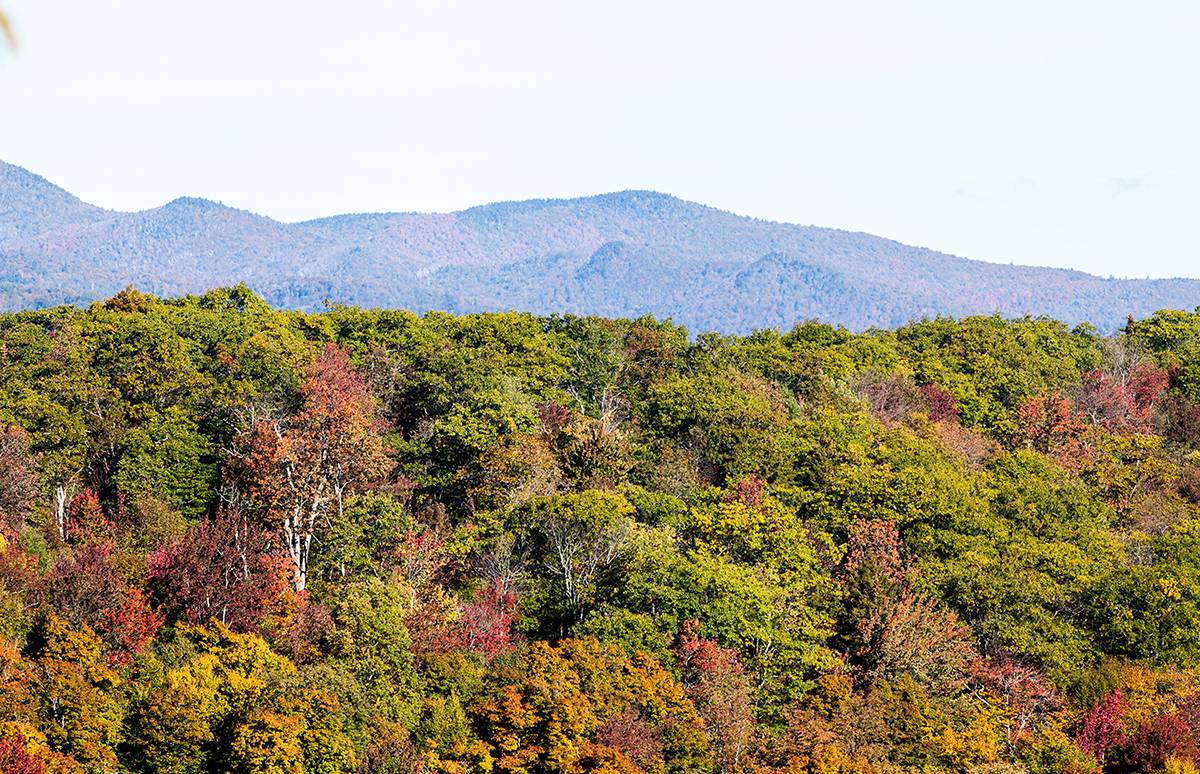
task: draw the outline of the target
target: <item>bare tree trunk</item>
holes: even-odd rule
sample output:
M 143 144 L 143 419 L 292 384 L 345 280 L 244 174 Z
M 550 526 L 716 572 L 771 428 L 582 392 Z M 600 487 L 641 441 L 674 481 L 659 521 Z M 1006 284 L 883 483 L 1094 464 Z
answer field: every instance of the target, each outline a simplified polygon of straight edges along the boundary
M 293 588 L 298 593 L 304 591 L 306 586 L 306 552 L 304 548 L 304 540 L 302 518 L 296 513 L 299 507 L 292 514 L 284 519 L 282 527 L 286 549 L 293 565 Z
M 57 526 L 60 539 L 64 542 L 68 540 L 67 527 L 67 501 L 66 488 L 64 483 L 60 482 L 55 489 L 55 522 Z

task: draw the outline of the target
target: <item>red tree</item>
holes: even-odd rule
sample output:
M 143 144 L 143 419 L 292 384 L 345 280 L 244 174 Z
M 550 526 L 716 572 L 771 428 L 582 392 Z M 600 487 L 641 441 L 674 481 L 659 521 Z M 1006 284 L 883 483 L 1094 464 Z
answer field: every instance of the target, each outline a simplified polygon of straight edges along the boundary
M 1124 744 L 1126 739 L 1122 726 L 1123 715 L 1128 706 L 1121 691 L 1117 690 L 1109 694 L 1082 718 L 1076 736 L 1076 742 L 1079 748 L 1095 757 L 1099 762 L 1103 763 L 1109 751 Z
M 152 607 L 142 589 L 135 586 L 126 586 L 119 598 L 116 606 L 101 613 L 95 629 L 110 642 L 110 664 L 117 665 L 128 663 L 136 653 L 140 652 L 151 643 L 164 622 L 164 616 Z
M 1170 383 L 1171 375 L 1168 370 L 1147 363 L 1139 366 L 1130 374 L 1127 388 L 1132 400 L 1132 404 L 1137 410 L 1148 413 L 1153 406 L 1163 395 Z
M 913 590 L 909 569 L 900 553 L 901 544 L 896 523 L 886 520 L 860 520 L 852 524 L 848 539 L 848 551 L 839 575 L 847 593 L 842 633 L 848 653 L 862 674 L 869 679 L 893 679 L 903 674 L 910 675 L 926 686 L 941 690 L 959 687 L 974 656 L 967 628 L 960 623 L 954 613 L 939 606 L 936 601 Z
M 95 490 L 89 488 L 82 491 L 71 500 L 66 510 L 66 518 L 59 526 L 61 539 L 74 543 L 82 543 L 105 542 L 111 540 L 114 530 L 112 522 L 105 513 Z
M 38 559 L 17 542 L 0 535 L 0 588 L 36 593 L 41 589 L 42 579 L 38 566 Z
M 750 508 L 754 508 L 760 505 L 765 492 L 766 482 L 754 472 L 740 480 L 734 485 L 733 489 L 722 496 L 722 502 L 740 502 Z
M 1006 656 L 977 659 L 971 669 L 971 687 L 974 694 L 989 706 L 998 698 L 1007 709 L 1006 742 L 1010 748 L 1014 748 L 1061 708 L 1061 701 L 1053 684 L 1036 668 L 1016 661 Z
M 45 764 L 34 757 L 27 751 L 22 740 L 15 736 L 0 737 L 0 770 L 6 774 L 45 774 L 47 770 Z
M 847 551 L 841 571 L 843 581 L 854 578 L 864 571 L 880 577 L 881 581 L 887 584 L 897 584 L 905 577 L 906 569 L 900 554 L 900 540 L 896 523 L 887 519 L 873 520 L 860 519 L 851 524 L 847 540 Z
M 895 679 L 902 674 L 910 675 L 923 685 L 939 690 L 951 691 L 960 687 L 975 654 L 972 648 L 969 629 L 961 624 L 952 611 L 941 608 L 935 600 L 915 592 L 906 585 L 897 594 L 885 597 L 869 608 L 865 617 L 858 622 L 857 645 L 852 655 L 867 678 Z
M 1062 394 L 1052 393 L 1028 398 L 1021 406 L 1018 413 L 1018 425 L 1024 441 L 1034 450 L 1053 456 L 1062 464 L 1072 466 L 1078 463 L 1083 447 L 1083 434 L 1085 426 L 1080 415 L 1075 412 L 1070 402 Z
M 289 603 L 289 563 L 286 557 L 270 550 L 271 537 L 236 513 L 225 513 L 194 526 L 179 540 L 156 551 L 148 560 L 150 582 L 162 607 L 176 617 L 195 623 L 217 620 L 234 631 L 245 632 L 257 630 L 265 619 L 284 615 Z
M 45 585 L 45 594 L 50 605 L 76 627 L 89 626 L 105 641 L 110 663 L 119 665 L 127 662 L 153 639 L 163 622 L 163 617 L 149 605 L 141 589 L 129 584 L 119 570 L 112 542 L 83 545 L 60 558 L 52 569 Z
M 936 383 L 929 383 L 921 386 L 919 390 L 929 407 L 929 419 L 934 422 L 958 420 L 959 410 L 955 397 L 948 391 Z
M 553 401 L 541 404 L 537 408 L 540 430 L 543 436 L 551 437 L 560 432 L 567 424 L 571 416 L 571 410 Z
M 1112 752 L 1111 758 L 1125 771 L 1136 772 L 1162 771 L 1168 758 L 1172 757 L 1196 760 L 1196 741 L 1188 724 L 1178 712 L 1167 712 L 1142 722 L 1133 733 L 1126 738 L 1124 744 Z
M 467 647 L 490 659 L 512 648 L 512 624 L 515 616 L 516 594 L 493 582 L 489 582 L 479 589 L 463 609 L 463 625 L 465 629 Z
M 1170 381 L 1166 371 L 1151 364 L 1141 364 L 1134 369 L 1123 379 L 1114 378 L 1099 370 L 1082 373 L 1082 383 L 1076 403 L 1079 410 L 1093 423 L 1111 431 L 1148 432 L 1152 430 L 1153 409 Z
M 644 719 L 635 707 L 627 707 L 604 722 L 597 730 L 594 736 L 596 742 L 618 751 L 641 770 L 649 771 L 662 760 L 664 745 L 658 730 Z
M 298 665 L 318 662 L 322 656 L 321 649 L 322 643 L 334 628 L 331 612 L 327 606 L 314 601 L 306 595 L 300 595 L 285 627 L 272 637 L 273 644 Z
M 362 374 L 354 369 L 345 350 L 329 344 L 308 369 L 299 393 L 301 407 L 294 415 L 255 422 L 244 438 L 241 471 L 251 500 L 259 506 L 268 523 L 279 526 L 282 543 L 293 564 L 293 586 L 298 593 L 305 589 L 313 537 L 333 520 L 342 518 L 346 496 L 384 477 L 391 465 L 380 438 L 381 425 L 375 401 Z
M 676 655 L 682 673 L 685 690 L 696 706 L 717 749 L 717 761 L 722 772 L 740 771 L 753 731 L 751 686 L 742 664 L 733 650 L 719 647 L 715 642 L 699 637 L 699 623 L 693 620 L 684 623 Z
M 446 587 L 455 566 L 442 538 L 435 531 L 427 530 L 410 532 L 392 554 L 392 570 L 404 580 L 410 596 L 404 622 L 411 636 L 413 653 L 420 655 L 451 652 L 465 648 L 468 634 L 462 623 L 463 612 L 457 600 L 446 592 Z
M 1129 396 L 1124 385 L 1110 380 L 1106 374 L 1098 369 L 1081 374 L 1081 386 L 1075 405 L 1088 419 L 1091 423 L 1112 430 L 1123 428 L 1128 418 Z

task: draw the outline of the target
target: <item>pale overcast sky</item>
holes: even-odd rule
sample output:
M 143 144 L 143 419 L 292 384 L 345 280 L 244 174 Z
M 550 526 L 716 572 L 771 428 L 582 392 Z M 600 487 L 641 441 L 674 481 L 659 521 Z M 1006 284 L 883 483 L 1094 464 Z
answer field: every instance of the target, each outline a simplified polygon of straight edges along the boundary
M 650 188 L 762 218 L 866 231 L 978 259 L 1071 267 L 1120 276 L 1200 275 L 1200 5 L 1196 0 L 1007 0 L 853 0 L 708 1 L 698 0 L 331 2 L 256 0 L 0 0 L 21 36 L 17 55 L 0 54 L 0 159 L 28 167 L 93 203 L 121 210 L 154 207 L 182 194 L 202 196 L 287 221 L 357 211 L 445 211 L 496 200 L 583 195 L 630 188 Z

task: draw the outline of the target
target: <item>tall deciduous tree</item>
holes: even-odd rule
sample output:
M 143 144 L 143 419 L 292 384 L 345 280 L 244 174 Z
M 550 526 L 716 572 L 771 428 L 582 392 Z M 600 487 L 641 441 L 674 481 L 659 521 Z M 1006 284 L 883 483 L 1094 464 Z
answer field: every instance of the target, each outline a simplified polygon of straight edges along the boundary
M 1005 720 L 1005 742 L 1010 750 L 1014 750 L 1047 722 L 1063 706 L 1053 684 L 1036 668 L 1019 662 L 1005 655 L 996 657 L 977 659 L 971 670 L 971 691 L 985 707 L 1002 709 Z
M 362 375 L 352 367 L 346 351 L 329 344 L 310 366 L 300 390 L 300 409 L 289 416 L 255 422 L 248 432 L 241 462 L 248 481 L 248 493 L 271 523 L 278 525 L 283 546 L 293 565 L 293 585 L 297 592 L 305 591 L 312 548 L 320 533 L 343 516 L 347 496 L 385 477 L 391 463 L 382 442 L 376 404 Z
M 734 650 L 720 647 L 714 642 L 700 637 L 698 621 L 685 622 L 676 654 L 682 672 L 685 691 L 696 707 L 716 748 L 716 760 L 720 770 L 727 774 L 744 770 L 746 754 L 754 729 L 751 700 L 751 684 Z
M 1083 421 L 1063 395 L 1056 393 L 1050 393 L 1028 398 L 1018 410 L 1018 422 L 1021 434 L 1027 445 L 1039 452 L 1050 455 L 1065 464 L 1077 463 L 1077 459 L 1082 450 Z
M 851 531 L 843 574 L 848 592 L 847 616 L 854 626 L 848 636 L 850 655 L 867 680 L 894 680 L 907 674 L 926 687 L 943 688 L 960 686 L 973 656 L 968 629 L 960 624 L 953 612 L 941 608 L 936 600 L 920 594 L 912 586 L 910 569 L 905 566 L 899 551 L 900 542 L 895 522 L 880 520 L 855 523 Z
M 511 628 L 515 615 L 516 595 L 498 584 L 489 582 L 482 586 L 463 610 L 463 623 L 465 630 L 467 647 L 490 659 L 512 648 Z
M 564 634 L 569 627 L 582 621 L 589 608 L 594 602 L 598 582 L 619 560 L 633 530 L 632 508 L 622 495 L 607 492 L 587 491 L 579 494 L 545 498 L 535 501 L 528 510 L 525 528 L 534 536 L 541 554 L 543 572 L 554 584 L 561 607 L 561 630 Z

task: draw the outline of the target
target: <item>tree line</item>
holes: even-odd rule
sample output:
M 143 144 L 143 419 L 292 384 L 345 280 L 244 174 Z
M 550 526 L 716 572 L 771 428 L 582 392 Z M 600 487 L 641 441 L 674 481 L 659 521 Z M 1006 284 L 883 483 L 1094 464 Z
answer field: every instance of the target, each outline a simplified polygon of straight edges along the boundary
M 1110 336 L 1046 319 L 942 318 L 858 334 L 817 322 L 742 336 L 690 335 L 669 321 L 516 314 L 454 315 L 337 307 L 315 314 L 276 310 L 242 286 L 164 300 L 129 289 L 102 303 L 0 314 L 0 770 L 8 772 L 723 772 L 853 774 L 904 772 L 1196 772 L 1200 746 L 1200 312 L 1161 311 Z

